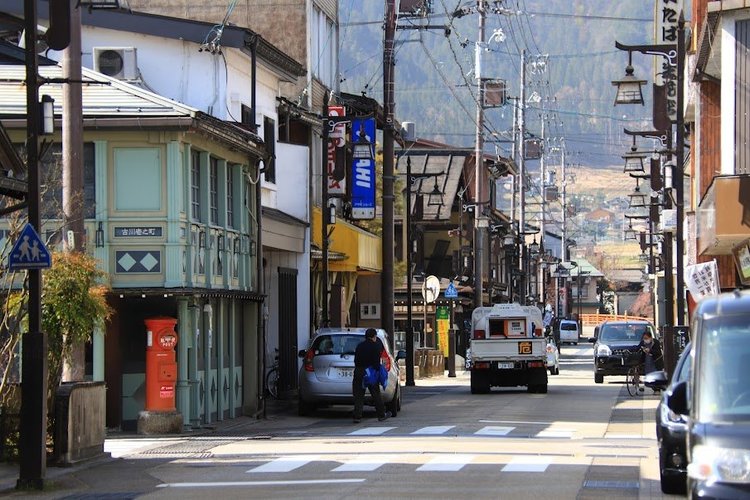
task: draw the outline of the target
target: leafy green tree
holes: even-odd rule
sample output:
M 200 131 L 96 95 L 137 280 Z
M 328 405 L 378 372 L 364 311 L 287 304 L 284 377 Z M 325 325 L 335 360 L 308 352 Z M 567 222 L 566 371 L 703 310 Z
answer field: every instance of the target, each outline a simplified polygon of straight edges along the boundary
M 49 389 L 52 396 L 61 379 L 63 363 L 69 355 L 73 345 L 80 344 L 90 340 L 95 327 L 104 323 L 111 315 L 112 311 L 106 301 L 107 286 L 102 285 L 107 275 L 97 268 L 96 260 L 90 255 L 79 252 L 57 252 L 52 254 L 53 266 L 44 273 L 42 305 L 42 328 L 48 334 L 49 356 Z

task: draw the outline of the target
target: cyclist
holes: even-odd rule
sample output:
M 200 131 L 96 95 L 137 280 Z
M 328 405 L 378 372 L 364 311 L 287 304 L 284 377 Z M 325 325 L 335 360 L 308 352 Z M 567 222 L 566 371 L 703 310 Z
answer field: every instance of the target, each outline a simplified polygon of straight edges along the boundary
M 638 346 L 641 357 L 639 367 L 639 373 L 648 374 L 654 371 L 663 369 L 663 359 L 662 350 L 659 341 L 653 338 L 651 332 L 645 331 Z M 636 374 L 635 382 L 639 392 L 643 392 L 644 388 L 639 385 L 639 376 Z

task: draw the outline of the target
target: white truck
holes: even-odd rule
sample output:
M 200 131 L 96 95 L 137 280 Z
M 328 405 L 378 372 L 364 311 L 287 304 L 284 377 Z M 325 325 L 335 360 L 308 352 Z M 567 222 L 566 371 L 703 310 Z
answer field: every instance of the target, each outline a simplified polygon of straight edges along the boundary
M 472 394 L 489 392 L 492 386 L 507 387 L 526 386 L 529 393 L 547 393 L 546 341 L 543 335 L 543 328 L 541 312 L 537 307 L 509 303 L 475 308 L 472 315 L 472 330 L 470 342 L 470 357 L 467 363 L 470 373 Z

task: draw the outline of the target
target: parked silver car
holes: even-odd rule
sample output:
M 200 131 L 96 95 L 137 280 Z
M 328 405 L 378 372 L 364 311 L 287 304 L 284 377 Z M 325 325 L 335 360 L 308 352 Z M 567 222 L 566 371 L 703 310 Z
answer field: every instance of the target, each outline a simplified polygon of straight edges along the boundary
M 321 328 L 311 340 L 308 349 L 299 351 L 299 356 L 304 360 L 299 372 L 299 396 L 298 407 L 300 415 L 309 415 L 319 406 L 335 404 L 353 405 L 352 383 L 354 368 L 354 356 L 357 345 L 365 339 L 366 328 Z M 383 363 L 388 371 L 388 382 L 386 388 L 380 391 L 387 410 L 395 417 L 401 408 L 401 391 L 399 383 L 399 368 L 397 360 L 405 357 L 405 352 L 401 350 L 395 358 L 390 349 L 386 331 L 377 328 L 377 335 L 384 348 L 382 358 Z M 364 404 L 373 406 L 372 400 L 367 390 Z

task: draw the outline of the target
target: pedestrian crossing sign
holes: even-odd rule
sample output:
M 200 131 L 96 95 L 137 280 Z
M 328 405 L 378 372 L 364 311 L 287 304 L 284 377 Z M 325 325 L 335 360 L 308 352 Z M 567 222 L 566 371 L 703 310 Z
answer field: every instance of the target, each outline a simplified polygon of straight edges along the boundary
M 457 298 L 458 296 L 457 290 L 452 282 L 451 282 L 446 289 L 444 293 L 445 298 Z
M 27 223 L 21 232 L 19 237 L 13 247 L 8 260 L 8 267 L 10 270 L 39 269 L 47 268 L 51 267 L 51 255 L 38 234 L 30 223 Z

